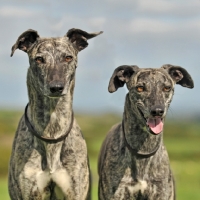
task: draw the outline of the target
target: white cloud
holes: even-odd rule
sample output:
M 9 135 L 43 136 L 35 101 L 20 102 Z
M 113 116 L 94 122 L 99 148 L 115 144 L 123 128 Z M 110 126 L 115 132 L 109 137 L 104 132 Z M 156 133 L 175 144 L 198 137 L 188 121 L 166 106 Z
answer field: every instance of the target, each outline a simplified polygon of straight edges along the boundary
M 131 20 L 130 25 L 130 30 L 132 30 L 132 32 L 137 33 L 145 32 L 146 33 L 160 33 L 171 32 L 173 29 L 174 28 L 170 23 L 164 22 L 158 19 L 157 19 L 140 18 L 136 19 Z
M 185 23 L 183 23 L 183 27 L 184 25 L 185 27 L 188 31 L 193 31 L 197 34 L 199 35 L 200 29 L 200 18 L 196 19 L 193 20 L 189 21 L 188 21 Z
M 139 0 L 138 3 L 138 10 L 143 13 L 156 15 L 172 17 L 173 16 L 182 17 L 199 15 L 200 3 L 200 1 L 198 0 L 185 1 L 181 0 L 182 1 L 175 0 L 177 1 L 159 0 L 153 0 L 149 1 L 143 0 Z
M 103 17 L 95 17 L 91 19 L 89 19 L 89 21 L 90 25 L 96 29 L 97 29 L 101 30 L 102 28 L 102 31 L 105 25 L 106 21 L 107 20 Z
M 138 3 L 139 5 L 138 6 L 139 10 L 145 12 L 162 13 L 168 12 L 172 11 L 175 7 L 174 2 L 159 0 L 153 0 L 149 1 L 143 0 L 139 0 Z
M 27 17 L 30 17 L 35 15 L 35 13 L 34 12 L 24 8 L 24 9 L 20 7 L 14 6 L 4 6 L 0 8 L 0 16 L 5 17 L 14 17 L 12 18 L 25 17 L 23 18 Z

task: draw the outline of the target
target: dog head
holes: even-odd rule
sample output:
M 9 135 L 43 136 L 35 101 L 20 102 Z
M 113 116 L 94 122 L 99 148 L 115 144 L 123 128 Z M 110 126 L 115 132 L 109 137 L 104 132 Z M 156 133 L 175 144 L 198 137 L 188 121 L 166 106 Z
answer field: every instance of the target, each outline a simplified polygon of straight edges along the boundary
M 46 96 L 51 97 L 59 97 L 65 95 L 74 84 L 74 80 L 75 72 L 77 64 L 77 56 L 78 52 L 82 50 L 88 46 L 87 40 L 92 38 L 102 33 L 103 32 L 93 33 L 88 33 L 79 29 L 73 29 L 70 29 L 64 37 L 50 38 L 40 38 L 39 34 L 34 30 L 30 29 L 21 34 L 12 48 L 11 56 L 13 55 L 16 49 L 20 49 L 28 54 L 30 66 L 27 79 L 28 87 L 33 87 L 40 93 Z
M 165 65 L 160 68 L 156 69 L 150 68 L 143 69 L 136 66 L 130 66 L 124 65 L 116 68 L 110 80 L 108 89 L 111 93 L 116 91 L 119 87 L 123 87 L 126 82 L 129 93 L 128 97 L 131 103 L 131 107 L 136 113 L 137 117 L 141 119 L 142 123 L 146 126 L 148 131 L 153 134 L 158 134 L 163 131 L 164 119 L 172 99 L 174 92 L 174 88 L 175 84 L 179 84 L 184 87 L 190 88 L 194 87 L 193 81 L 191 77 L 187 71 L 183 68 L 178 66 L 169 65 Z

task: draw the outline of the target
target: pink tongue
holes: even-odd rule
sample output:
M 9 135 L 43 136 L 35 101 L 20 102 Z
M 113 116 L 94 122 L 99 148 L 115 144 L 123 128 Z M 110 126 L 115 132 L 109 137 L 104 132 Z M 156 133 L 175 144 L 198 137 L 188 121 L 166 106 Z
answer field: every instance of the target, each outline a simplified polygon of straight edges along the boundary
M 154 133 L 157 134 L 161 133 L 163 129 L 163 123 L 161 119 L 162 118 L 157 118 L 153 119 L 148 119 L 147 124 Z

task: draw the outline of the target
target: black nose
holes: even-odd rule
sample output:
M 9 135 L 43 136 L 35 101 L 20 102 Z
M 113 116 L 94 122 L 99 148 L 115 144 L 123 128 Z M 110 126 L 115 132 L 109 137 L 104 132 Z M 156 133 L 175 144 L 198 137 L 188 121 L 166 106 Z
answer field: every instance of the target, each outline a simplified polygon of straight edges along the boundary
M 54 81 L 50 82 L 50 89 L 51 93 L 57 93 L 61 94 L 64 88 L 64 83 L 63 83 L 59 81 Z
M 160 105 L 156 105 L 151 108 L 151 112 L 150 112 L 152 116 L 160 116 L 161 117 L 164 113 L 164 107 Z

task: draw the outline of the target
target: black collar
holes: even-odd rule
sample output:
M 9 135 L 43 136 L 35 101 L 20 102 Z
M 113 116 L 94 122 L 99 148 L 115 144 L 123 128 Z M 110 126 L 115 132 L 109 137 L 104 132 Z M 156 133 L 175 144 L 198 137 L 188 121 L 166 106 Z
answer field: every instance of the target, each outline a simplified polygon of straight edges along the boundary
M 71 122 L 69 128 L 64 135 L 61 136 L 57 138 L 53 138 L 47 137 L 42 136 L 39 134 L 38 133 L 30 122 L 27 115 L 28 103 L 25 109 L 25 121 L 26 125 L 31 133 L 36 137 L 39 139 L 48 143 L 56 143 L 61 141 L 65 139 L 68 135 L 72 128 L 74 120 L 74 114 L 72 110 Z
M 125 134 L 124 124 L 124 120 L 123 118 L 122 125 L 122 130 L 124 139 L 125 145 L 128 149 L 128 150 L 138 157 L 148 158 L 149 157 L 153 156 L 157 151 L 160 147 L 160 144 L 155 147 L 155 149 L 150 152 L 143 152 L 132 148 L 127 141 Z

